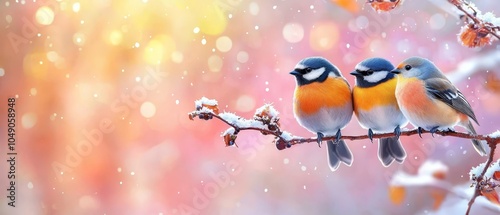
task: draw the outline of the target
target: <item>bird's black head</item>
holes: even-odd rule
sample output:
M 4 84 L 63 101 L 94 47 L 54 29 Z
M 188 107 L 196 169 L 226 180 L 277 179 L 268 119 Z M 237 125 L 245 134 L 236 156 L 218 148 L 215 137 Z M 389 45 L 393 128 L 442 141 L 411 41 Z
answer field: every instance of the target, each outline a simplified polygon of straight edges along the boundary
M 393 78 L 395 75 L 391 72 L 394 68 L 391 62 L 385 59 L 381 58 L 370 58 L 363 61 L 356 65 L 355 70 L 349 74 L 356 76 L 356 85 L 360 87 L 371 87 L 384 82 Z
M 337 67 L 324 58 L 320 57 L 310 57 L 302 60 L 295 66 L 294 70 L 289 73 L 296 77 L 297 83 L 299 86 L 309 84 L 315 82 L 322 82 L 326 80 L 329 76 L 338 77 L 342 76 L 339 71 Z

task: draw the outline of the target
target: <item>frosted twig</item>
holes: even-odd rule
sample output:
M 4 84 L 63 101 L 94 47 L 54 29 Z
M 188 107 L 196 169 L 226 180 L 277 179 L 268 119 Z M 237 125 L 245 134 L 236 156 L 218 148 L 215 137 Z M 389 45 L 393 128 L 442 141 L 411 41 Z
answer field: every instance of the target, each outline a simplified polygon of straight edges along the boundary
M 295 145 L 304 143 L 317 142 L 318 138 L 305 138 L 294 136 L 280 128 L 278 112 L 269 104 L 257 109 L 253 119 L 246 119 L 231 113 L 223 113 L 219 114 L 216 100 L 210 100 L 203 98 L 196 102 L 196 110 L 188 114 L 190 119 L 194 120 L 196 117 L 207 120 L 213 119 L 217 119 L 232 127 L 224 132 L 224 140 L 227 146 L 236 145 L 235 141 L 239 132 L 245 130 L 254 130 L 266 135 L 272 135 L 276 137 L 275 142 L 278 149 L 281 150 Z M 477 197 L 481 195 L 483 181 L 487 182 L 485 175 L 493 160 L 496 147 L 500 142 L 500 132 L 496 132 L 489 135 L 477 135 L 452 131 L 438 131 L 433 133 L 443 136 L 451 136 L 466 139 L 473 139 L 486 141 L 491 150 L 484 169 L 478 177 L 477 175 L 475 190 L 474 194 L 468 205 L 467 214 L 469 214 L 470 209 Z M 349 140 L 356 140 L 369 139 L 369 135 L 342 135 L 340 139 Z M 423 130 L 419 133 L 417 129 L 401 132 L 400 136 L 410 136 L 418 134 L 432 132 Z M 395 133 L 389 133 L 373 134 L 373 138 L 383 138 L 394 137 Z M 336 137 L 323 137 L 322 141 L 332 140 L 336 140 Z

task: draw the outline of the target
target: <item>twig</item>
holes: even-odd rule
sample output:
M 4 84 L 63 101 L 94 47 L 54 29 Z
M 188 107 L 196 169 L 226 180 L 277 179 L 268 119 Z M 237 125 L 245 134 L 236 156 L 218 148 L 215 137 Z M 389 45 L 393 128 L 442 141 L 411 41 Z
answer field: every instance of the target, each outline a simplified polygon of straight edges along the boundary
M 306 138 L 293 136 L 279 127 L 279 117 L 275 116 L 269 116 L 276 121 L 255 118 L 263 113 L 256 113 L 253 120 L 254 124 L 239 123 L 243 122 L 253 121 L 252 120 L 244 119 L 238 116 L 234 115 L 231 117 L 237 117 L 237 119 L 232 118 L 226 119 L 220 114 L 214 112 L 216 105 L 211 109 L 197 107 L 197 110 L 189 113 L 189 118 L 193 119 L 198 116 L 201 119 L 209 120 L 215 118 L 234 128 L 234 133 L 226 134 L 231 136 L 230 141 L 225 141 L 228 146 L 235 144 L 236 135 L 243 130 L 252 130 L 259 131 L 263 134 L 268 135 L 272 135 L 276 137 L 275 142 L 278 149 L 281 150 L 299 144 L 312 142 L 316 143 L 318 139 L 316 138 Z M 483 181 L 486 181 L 485 175 L 493 160 L 496 147 L 500 142 L 500 135 L 479 135 L 450 131 L 439 131 L 432 133 L 429 131 L 422 130 L 420 134 L 425 133 L 437 134 L 443 136 L 451 136 L 466 139 L 473 139 L 486 141 L 491 150 L 488 159 L 482 172 L 477 178 L 475 187 L 475 191 L 473 196 L 468 204 L 466 215 L 468 215 L 476 198 L 481 195 Z M 349 140 L 356 140 L 369 139 L 369 135 L 342 135 L 340 139 Z M 372 138 L 383 138 L 394 137 L 395 133 L 389 133 L 373 134 Z M 409 136 L 419 134 L 418 129 L 401 132 L 400 136 Z M 332 140 L 336 140 L 335 136 L 321 138 L 323 141 Z
M 467 207 L 466 215 L 469 215 L 471 209 L 473 204 L 474 204 L 476 198 L 481 195 L 482 183 L 480 183 L 484 180 L 485 180 L 484 176 L 488 169 L 491 165 L 495 152 L 496 147 L 499 142 L 498 141 L 498 137 L 496 141 L 496 142 L 492 140 L 488 141 L 488 144 L 491 150 L 488 159 L 482 172 L 480 176 L 478 176 L 476 181 L 477 181 L 475 188 L 474 194 L 470 200 L 468 204 L 468 209 Z
M 305 143 L 317 142 L 317 138 L 310 138 L 294 137 L 291 139 L 284 139 L 282 135 L 283 131 L 280 129 L 272 130 L 256 127 L 241 127 L 231 123 L 226 120 L 217 114 L 209 112 L 205 112 L 201 113 L 199 111 L 195 111 L 189 114 L 192 115 L 208 115 L 207 119 L 214 118 L 218 119 L 228 125 L 232 127 L 237 131 L 248 130 L 253 130 L 263 132 L 261 133 L 272 135 L 288 143 L 290 147 L 294 145 Z M 443 136 L 451 136 L 466 139 L 471 139 L 482 140 L 487 141 L 490 147 L 495 146 L 500 142 L 500 137 L 493 137 L 486 135 L 477 135 L 471 134 L 452 131 L 437 131 L 431 135 L 437 134 Z M 369 139 L 368 135 L 342 135 L 340 139 L 349 140 L 356 140 Z M 393 137 L 396 135 L 393 133 L 381 133 L 379 134 L 373 134 L 373 138 L 382 138 Z M 415 130 L 403 131 L 401 132 L 400 136 L 409 136 L 413 135 L 418 134 L 418 129 L 413 129 Z M 323 137 L 322 141 L 333 140 L 337 137 L 332 136 L 330 137 Z M 430 131 L 422 130 L 422 134 L 427 133 L 431 133 Z
M 482 20 L 478 18 L 477 17 L 477 11 L 476 11 L 467 3 L 461 0 L 447 0 L 452 4 L 459 10 L 465 14 L 468 18 L 472 20 L 474 24 L 478 26 L 480 28 L 486 30 L 487 33 L 490 34 L 500 40 L 500 36 L 496 32 L 498 27 L 500 27 L 500 26 L 494 26 L 494 25 L 490 23 L 486 23 Z M 474 14 L 469 13 L 468 11 L 463 8 L 463 5 L 470 8 L 470 9 L 474 11 Z M 470 24 L 467 21 L 466 19 L 466 24 Z

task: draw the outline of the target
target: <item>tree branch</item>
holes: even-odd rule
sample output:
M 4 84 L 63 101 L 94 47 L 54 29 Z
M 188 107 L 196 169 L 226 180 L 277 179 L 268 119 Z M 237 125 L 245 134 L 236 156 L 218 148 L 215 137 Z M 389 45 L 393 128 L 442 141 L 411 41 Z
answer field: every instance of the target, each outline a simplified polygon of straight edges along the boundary
M 189 118 L 192 120 L 197 117 L 206 120 L 217 119 L 230 126 L 231 128 L 225 131 L 222 135 L 227 146 L 237 146 L 235 141 L 239 132 L 245 130 L 254 130 L 266 135 L 271 135 L 275 136 L 276 147 L 280 150 L 286 149 L 294 145 L 313 142 L 315 143 L 319 140 L 316 138 L 306 138 L 294 136 L 288 132 L 284 131 L 280 128 L 278 112 L 269 104 L 257 109 L 254 115 L 253 119 L 246 119 L 231 113 L 226 113 L 218 114 L 219 110 L 217 106 L 217 101 L 203 98 L 195 102 L 196 106 L 196 110 L 188 114 Z M 485 175 L 493 160 L 496 147 L 500 142 L 499 130 L 493 135 L 477 135 L 452 131 L 439 131 L 432 133 L 428 131 L 422 130 L 421 133 L 426 133 L 437 134 L 443 136 L 451 136 L 466 139 L 473 139 L 486 141 L 491 150 L 487 161 L 484 168 L 479 176 L 475 179 L 475 191 L 473 196 L 468 204 L 468 208 L 466 213 L 468 215 L 476 198 L 481 195 L 483 191 L 489 182 Z M 340 139 L 349 140 L 356 140 L 369 139 L 369 135 L 342 135 Z M 394 137 L 395 133 L 386 133 L 374 134 L 372 138 L 383 138 Z M 401 132 L 400 136 L 409 136 L 419 134 L 418 129 Z M 336 137 L 323 137 L 322 141 L 333 140 L 337 138 Z
M 471 209 L 473 204 L 474 204 L 475 200 L 478 196 L 482 195 L 481 192 L 485 183 L 482 182 L 487 182 L 485 176 L 486 173 L 488 169 L 493 161 L 493 159 L 495 152 L 496 147 L 499 142 L 498 141 L 498 137 L 495 143 L 494 139 L 487 142 L 490 148 L 490 153 L 488 159 L 482 172 L 481 171 L 481 175 L 477 177 L 476 182 L 474 194 L 470 200 L 468 204 L 468 209 L 467 207 L 466 215 L 469 215 Z
M 458 37 L 464 46 L 473 47 L 478 47 L 483 46 L 487 44 L 491 44 L 491 38 L 492 37 L 494 37 L 498 40 L 500 40 L 500 36 L 498 34 L 500 27 L 495 25 L 496 21 L 491 20 L 494 19 L 499 19 L 490 14 L 490 18 L 486 18 L 486 16 L 482 16 L 481 11 L 462 0 L 447 0 L 452 4 L 460 11 L 464 14 L 464 21 L 466 25 L 462 29 Z M 472 13 L 467 10 L 466 8 L 470 9 Z M 489 37 L 487 36 L 492 35 Z

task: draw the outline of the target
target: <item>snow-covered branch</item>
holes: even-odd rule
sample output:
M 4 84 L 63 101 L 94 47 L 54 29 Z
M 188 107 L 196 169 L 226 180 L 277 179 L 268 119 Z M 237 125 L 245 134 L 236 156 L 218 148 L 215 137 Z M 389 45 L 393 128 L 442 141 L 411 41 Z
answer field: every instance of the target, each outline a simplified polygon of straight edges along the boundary
M 473 3 L 468 3 L 462 0 L 447 0 L 452 4 L 462 13 L 463 13 L 462 18 L 466 25 L 462 27 L 460 32 L 458 35 L 458 39 L 464 46 L 471 47 L 480 47 L 491 44 L 492 41 L 500 39 L 499 33 L 500 29 L 500 18 L 497 18 L 493 13 L 489 12 L 483 14 Z
M 218 101 L 204 97 L 199 100 L 195 101 L 195 111 L 188 114 L 189 118 L 193 120 L 197 117 L 204 120 L 217 119 L 230 126 L 222 135 L 226 146 L 236 146 L 236 139 L 239 132 L 245 130 L 253 130 L 258 131 L 264 135 L 274 135 L 277 149 L 282 150 L 298 144 L 304 143 L 317 142 L 317 138 L 306 138 L 295 136 L 288 132 L 281 129 L 279 121 L 279 113 L 271 104 L 267 104 L 257 109 L 252 119 L 246 119 L 233 113 L 224 112 L 219 114 Z M 474 139 L 486 141 L 491 150 L 487 162 L 481 167 L 476 168 L 473 173 L 474 177 L 475 192 L 468 205 L 467 215 L 472 205 L 477 197 L 482 195 L 488 197 L 487 195 L 491 195 L 491 189 L 498 186 L 491 183 L 492 175 L 496 174 L 496 169 L 500 169 L 500 166 L 495 168 L 495 171 L 488 170 L 492 165 L 494 155 L 496 147 L 500 142 L 500 130 L 488 135 L 476 135 L 451 131 L 437 131 L 431 135 L 437 134 L 443 136 L 450 136 L 467 139 Z M 369 139 L 369 135 L 342 135 L 340 139 L 349 140 L 356 140 Z M 421 135 L 423 133 L 431 133 L 428 131 L 415 129 L 401 132 L 401 136 Z M 380 134 L 374 134 L 372 138 L 385 138 L 395 136 L 395 133 L 384 133 Z M 335 140 L 336 137 L 323 137 L 322 141 L 331 140 Z M 500 172 L 499 170 L 497 177 L 500 179 Z
M 281 129 L 279 122 L 279 112 L 275 110 L 271 104 L 267 104 L 257 109 L 253 119 L 246 119 L 235 114 L 227 112 L 220 113 L 217 105 L 217 101 L 203 97 L 202 99 L 196 101 L 196 110 L 188 114 L 190 119 L 198 118 L 208 120 L 215 118 L 225 123 L 231 127 L 222 134 L 223 138 L 232 141 L 226 141 L 226 145 L 230 146 L 234 145 L 237 134 L 243 130 L 252 130 L 259 131 L 265 135 L 272 135 L 276 137 L 275 141 L 278 149 L 282 150 L 297 144 L 317 142 L 317 138 L 307 138 L 295 136 Z M 438 131 L 431 135 L 437 134 L 443 136 L 453 136 L 458 138 L 484 140 L 491 146 L 500 143 L 500 132 L 489 135 L 476 135 L 451 131 Z M 369 135 L 342 135 L 340 139 L 349 140 L 356 140 L 369 139 Z M 395 133 L 382 133 L 378 134 L 374 134 L 372 138 L 385 138 L 395 136 Z M 419 134 L 418 130 L 401 131 L 401 136 L 409 136 Z M 322 141 L 331 140 L 335 140 L 336 137 L 323 137 Z M 421 130 L 421 133 L 429 133 L 431 131 Z

